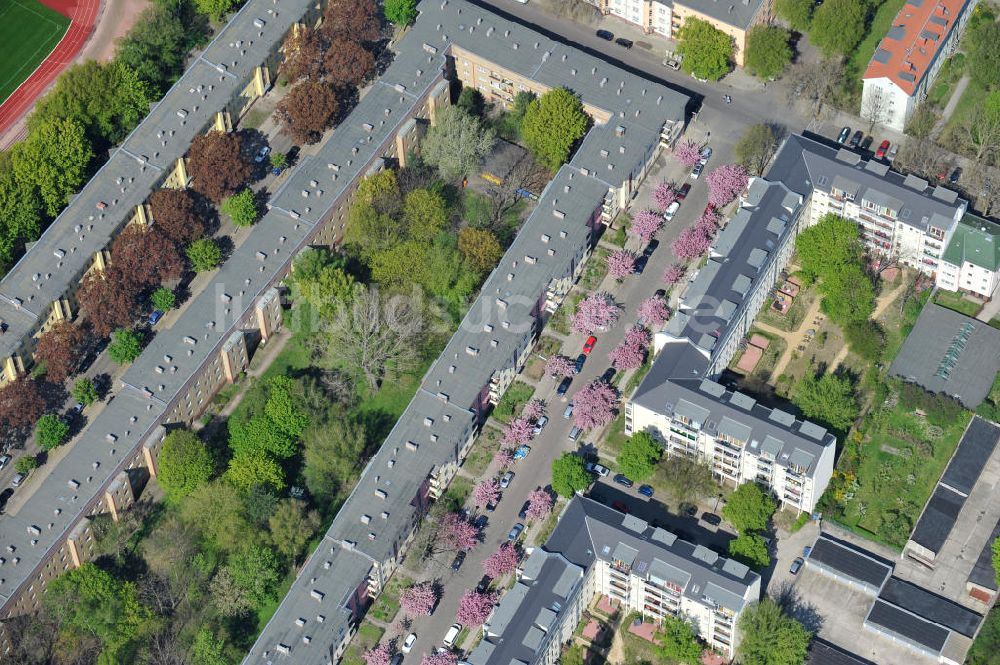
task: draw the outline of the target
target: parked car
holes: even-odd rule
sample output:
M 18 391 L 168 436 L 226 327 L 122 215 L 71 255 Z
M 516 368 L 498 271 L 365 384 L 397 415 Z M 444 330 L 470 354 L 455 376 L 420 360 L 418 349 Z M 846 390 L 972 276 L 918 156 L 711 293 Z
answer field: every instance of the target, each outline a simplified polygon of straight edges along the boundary
M 523 530 L 525 526 L 521 523 L 516 523 L 510 531 L 508 535 L 508 541 L 516 541 L 519 536 Z
M 605 371 L 600 378 L 600 382 L 601 381 L 605 383 L 610 383 L 616 373 L 616 369 L 613 367 L 608 367 Z
M 802 553 L 803 558 L 807 558 L 811 554 L 812 548 L 811 546 L 804 546 L 803 549 L 803 555 Z
M 713 513 L 706 512 L 702 514 L 701 519 L 705 522 L 713 526 L 719 526 L 722 521 L 721 517 Z
M 575 373 L 579 374 L 582 370 L 588 356 L 584 353 L 580 353 L 575 362 Z
M 507 471 L 501 478 L 499 484 L 502 489 L 508 488 L 515 474 L 511 471 Z
M 10 484 L 14 487 L 18 487 L 22 484 L 26 477 L 26 474 L 22 473 L 16 473 L 12 480 Z
M 691 187 L 691 183 L 684 183 L 677 191 L 677 201 L 683 201 L 686 197 L 690 191 Z
M 643 254 L 637 257 L 633 265 L 633 270 L 634 274 L 641 275 L 645 268 L 648 263 L 649 257 Z
M 647 257 L 651 257 L 658 247 L 660 243 L 657 239 L 652 239 L 646 246 L 643 251 L 643 255 Z
M 889 162 L 893 162 L 897 154 L 898 150 L 898 145 L 892 145 L 887 154 L 887 159 Z
M 410 633 L 405 639 L 402 644 L 401 649 L 403 653 L 409 653 L 412 649 L 412 648 L 418 636 L 414 633 Z
M 630 49 L 633 45 L 634 41 L 624 38 L 618 38 L 614 40 L 616 44 L 626 49 Z
M 654 296 L 662 298 L 666 298 L 666 290 L 661 288 L 662 289 L 658 289 L 654 292 Z
M 574 404 L 573 402 L 570 402 L 565 409 L 563 413 L 563 418 L 567 419 L 571 418 L 573 412 Z
M 625 487 L 629 488 L 633 486 L 633 481 L 623 474 L 620 473 L 615 475 L 613 479 L 615 483 L 619 484 Z
M 399 653 L 394 654 L 389 663 L 389 665 L 402 665 L 405 654 Z
M 482 529 L 486 527 L 488 523 L 488 517 L 485 515 L 479 515 L 473 522 L 473 526 L 478 529 Z
M 844 144 L 847 140 L 851 132 L 851 128 L 845 125 L 842 129 L 838 137 L 837 142 L 840 144 Z
M 527 519 L 527 512 L 530 506 L 530 501 L 525 501 L 521 509 L 518 514 L 519 519 Z
M 675 71 L 679 70 L 681 65 L 677 60 L 671 59 L 664 59 L 662 62 L 663 65 Z
M 653 497 L 654 492 L 653 488 L 649 485 L 642 485 L 637 489 L 638 493 L 649 498 Z
M 709 146 L 705 146 L 700 153 L 700 160 L 702 164 L 705 164 L 712 155 L 714 150 Z
M 609 469 L 601 464 L 591 462 L 586 464 L 585 470 L 591 473 L 593 473 L 601 477 L 605 477 L 609 475 Z
M 863 131 L 857 130 L 853 135 L 850 140 L 849 145 L 853 148 L 857 148 L 860 144 L 864 136 Z
M 538 436 L 542 431 L 548 421 L 548 416 L 542 415 L 536 422 L 533 428 L 533 436 Z
M 691 172 L 690 177 L 692 179 L 697 180 L 700 176 L 704 169 L 704 165 L 700 162 L 694 165 L 694 167 Z
M 570 431 L 568 437 L 570 441 L 576 441 L 579 437 L 582 432 L 581 428 L 574 426 Z
M 466 557 L 466 551 L 459 551 L 454 558 L 451 567 L 453 571 L 459 571 Z
M 581 352 L 588 355 L 592 351 L 597 340 L 595 336 L 592 335 L 587 338 Z
M 961 176 L 962 171 L 961 167 L 956 167 L 951 173 L 948 179 L 950 183 L 954 185 L 957 184 Z
M 496 510 L 498 501 L 502 498 L 502 494 L 497 500 L 496 502 L 491 502 L 486 505 L 486 511 L 489 512 L 493 512 Z
M 519 460 L 527 457 L 531 450 L 530 446 L 522 445 L 517 448 L 513 454 L 513 460 Z
M 629 513 L 628 507 L 622 500 L 616 500 L 612 502 L 611 506 L 616 510 L 623 513 Z
M 668 222 L 672 220 L 679 209 L 680 205 L 679 201 L 675 200 L 666 209 L 663 214 L 664 219 Z
M 81 413 L 84 408 L 84 404 L 82 402 L 78 402 L 72 407 L 72 411 L 78 414 Z
M 801 557 L 797 557 L 792 563 L 790 567 L 789 571 L 792 575 L 796 575 L 804 564 L 804 560 Z
M 153 310 L 155 311 L 151 312 L 147 320 L 148 326 L 154 326 L 162 317 L 164 313 L 158 310 Z
M 455 645 L 455 641 L 462 630 L 463 626 L 459 623 L 455 623 L 450 626 L 443 640 L 444 645 L 449 648 L 453 648 Z
M 860 145 L 860 150 L 868 150 L 874 141 L 873 137 L 869 136 L 865 136 Z
M 883 140 L 876 151 L 874 156 L 878 159 L 884 159 L 890 146 L 890 140 Z
M 606 41 L 610 41 L 614 40 L 614 34 L 608 30 L 600 29 L 595 32 L 596 36 Z
M 5 454 L 5 455 L 0 456 L 0 471 L 7 466 L 7 465 L 13 458 L 9 455 Z
M 488 575 L 484 575 L 481 579 L 477 585 L 476 589 L 478 593 L 483 593 L 488 590 L 491 583 L 493 579 Z
M 269 146 L 262 146 L 256 153 L 253 160 L 257 163 L 263 162 L 268 156 L 271 150 Z
M 565 396 L 572 381 L 572 377 L 565 377 L 561 382 L 557 388 L 557 396 Z
M 4 513 L 6 505 L 10 497 L 14 494 L 14 490 L 11 488 L 6 488 L 0 494 L 0 514 Z

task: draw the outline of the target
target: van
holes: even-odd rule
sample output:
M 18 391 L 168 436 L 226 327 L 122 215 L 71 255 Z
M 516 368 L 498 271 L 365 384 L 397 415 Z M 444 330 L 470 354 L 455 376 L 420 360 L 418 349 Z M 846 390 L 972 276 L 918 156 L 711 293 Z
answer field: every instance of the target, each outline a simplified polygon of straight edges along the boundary
M 449 648 L 454 648 L 455 644 L 455 641 L 462 629 L 462 625 L 458 623 L 454 623 L 448 630 L 443 640 L 444 645 Z
M 574 426 L 569 433 L 568 439 L 575 442 L 579 437 L 582 431 L 581 428 Z

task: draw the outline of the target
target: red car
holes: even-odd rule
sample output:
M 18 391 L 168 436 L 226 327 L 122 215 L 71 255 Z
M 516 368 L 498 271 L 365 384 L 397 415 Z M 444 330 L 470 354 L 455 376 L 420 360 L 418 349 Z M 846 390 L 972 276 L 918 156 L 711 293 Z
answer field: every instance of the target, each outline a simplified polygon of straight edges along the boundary
M 883 140 L 876 151 L 875 156 L 878 159 L 883 159 L 888 151 L 890 144 L 890 140 Z
M 690 183 L 685 183 L 678 191 L 677 189 L 676 198 L 679 201 L 683 201 L 686 197 L 690 191 L 691 187 Z
M 583 354 L 589 354 L 592 350 L 597 340 L 594 335 L 589 336 L 584 345 L 582 350 Z

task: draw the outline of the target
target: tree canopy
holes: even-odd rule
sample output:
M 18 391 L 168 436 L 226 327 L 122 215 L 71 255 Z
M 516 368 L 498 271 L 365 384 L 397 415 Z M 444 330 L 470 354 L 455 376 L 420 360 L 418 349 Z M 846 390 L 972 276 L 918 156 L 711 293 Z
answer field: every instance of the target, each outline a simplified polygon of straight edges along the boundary
M 815 11 L 810 24 L 809 37 L 812 44 L 826 57 L 849 55 L 864 36 L 867 5 L 863 0 L 827 0 Z
M 592 481 L 590 474 L 586 471 L 583 457 L 567 452 L 552 462 L 552 489 L 559 495 L 567 498 L 572 497 L 575 493 L 588 487 Z
M 737 648 L 737 658 L 741 665 L 799 665 L 806 660 L 811 634 L 800 622 L 785 614 L 779 605 L 768 596 L 759 602 L 745 609 L 739 620 L 738 625 L 742 638 Z
M 93 155 L 90 143 L 87 139 L 84 127 L 78 121 L 67 118 L 54 118 L 37 122 L 24 141 L 15 145 L 11 152 L 11 164 L 15 179 L 30 186 L 38 192 L 45 214 L 54 218 L 85 181 Z
M 844 265 L 859 262 L 864 251 L 859 236 L 858 223 L 831 213 L 821 217 L 817 223 L 803 230 L 796 238 L 796 248 L 801 269 L 812 277 L 821 279 L 831 274 Z
M 749 174 L 758 176 L 762 175 L 773 154 L 777 144 L 772 128 L 768 124 L 761 123 L 749 126 L 734 147 L 734 152 L 737 163 L 743 167 Z
M 197 272 L 201 272 L 213 269 L 218 265 L 221 260 L 221 251 L 216 242 L 209 238 L 202 238 L 192 242 L 186 251 L 186 255 L 191 265 L 192 269 Z
M 525 145 L 534 155 L 538 162 L 553 172 L 569 160 L 573 148 L 585 135 L 590 122 L 579 98 L 566 88 L 555 88 L 530 102 L 524 115 L 521 125 L 521 135 Z
M 767 545 L 761 536 L 754 534 L 742 534 L 730 541 L 728 547 L 729 554 L 738 561 L 754 569 L 761 570 L 770 565 L 770 556 Z
M 752 482 L 744 482 L 728 497 L 721 513 L 742 535 L 766 529 L 769 521 L 776 509 L 776 501 L 758 485 Z
M 119 364 L 125 364 L 130 363 L 136 359 L 140 355 L 142 348 L 142 339 L 139 333 L 133 330 L 125 328 L 120 328 L 112 334 L 112 339 L 107 349 L 108 353 L 112 360 Z
M 747 35 L 745 59 L 745 68 L 751 73 L 765 80 L 772 80 L 778 77 L 791 62 L 792 50 L 789 44 L 790 33 L 782 27 L 759 24 L 750 29 Z
M 812 372 L 807 372 L 796 385 L 792 395 L 792 402 L 800 408 L 806 417 L 818 420 L 837 430 L 847 431 L 858 415 L 859 409 L 856 400 L 854 388 L 849 378 L 833 374 L 824 374 L 817 378 Z
M 194 138 L 188 152 L 188 172 L 192 179 L 192 187 L 212 201 L 218 203 L 224 198 L 233 194 L 249 182 L 252 171 L 251 165 L 242 155 L 241 141 L 239 135 L 210 130 L 209 134 L 200 134 Z
M 157 480 L 169 497 L 174 500 L 182 499 L 198 488 L 206 484 L 214 474 L 215 463 L 205 443 L 192 431 L 185 429 L 175 429 L 167 435 L 157 459 L 158 470 Z
M 479 120 L 457 106 L 449 106 L 437 111 L 435 122 L 428 131 L 421 146 L 421 155 L 426 163 L 437 168 L 443 178 L 450 180 L 456 180 L 473 174 L 492 149 L 495 142 L 495 134 L 492 129 L 483 126 Z
M 618 465 L 622 472 L 630 478 L 637 481 L 642 481 L 650 477 L 654 472 L 663 452 L 663 446 L 647 432 L 637 432 L 626 440 L 617 458 Z
M 801 33 L 806 32 L 809 28 L 813 12 L 815 5 L 814 0 L 776 0 L 775 5 L 776 14 L 788 22 L 792 29 Z
M 228 215 L 235 226 L 242 227 L 250 226 L 259 219 L 260 213 L 255 193 L 251 188 L 246 188 L 224 200 L 220 208 L 222 212 Z
M 50 451 L 63 443 L 70 430 L 69 425 L 57 414 L 50 413 L 42 416 L 37 422 L 35 432 L 39 447 L 46 451 Z
M 679 617 L 667 616 L 663 621 L 655 637 L 659 645 L 658 650 L 666 662 L 678 662 L 687 665 L 700 665 L 703 648 L 692 624 Z
M 416 0 L 385 0 L 383 7 L 384 16 L 390 22 L 400 26 L 405 26 L 411 24 L 415 19 L 417 15 L 416 4 Z
M 683 54 L 682 67 L 684 71 L 700 79 L 716 81 L 730 71 L 732 65 L 734 50 L 733 38 L 715 27 L 707 21 L 696 18 L 687 18 L 677 33 L 678 53 Z

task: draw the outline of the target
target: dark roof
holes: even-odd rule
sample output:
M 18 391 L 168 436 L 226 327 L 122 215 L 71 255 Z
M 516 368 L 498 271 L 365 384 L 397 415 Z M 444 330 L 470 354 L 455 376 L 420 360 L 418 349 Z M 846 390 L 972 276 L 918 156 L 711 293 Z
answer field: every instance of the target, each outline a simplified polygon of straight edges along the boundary
M 936 553 L 941 549 L 950 533 L 965 502 L 965 497 L 945 487 L 938 485 L 928 502 L 911 536 L 910 540 Z
M 876 600 L 869 613 L 866 622 L 883 631 L 894 634 L 905 640 L 924 647 L 936 653 L 940 653 L 946 644 L 949 634 L 947 629 L 881 600 Z
M 809 651 L 805 665 L 876 665 L 871 661 L 867 660 L 843 650 L 836 646 L 819 638 L 813 638 Z
M 892 565 L 875 557 L 872 553 L 861 550 L 845 542 L 833 538 L 827 534 L 821 534 L 817 539 L 808 557 L 842 574 L 872 586 L 880 587 L 891 574 L 892 570 Z
M 1000 438 L 1000 427 L 979 417 L 975 417 L 966 430 L 958 447 L 941 478 L 941 483 L 967 496 L 976 484 L 982 470 L 993 453 Z
M 968 581 L 979 586 L 996 591 L 998 587 L 996 581 L 996 573 L 992 561 L 992 544 L 1000 535 L 1000 520 L 994 527 L 991 535 L 985 544 L 969 576 Z
M 895 577 L 890 577 L 879 595 L 879 600 L 891 603 L 970 638 L 974 636 L 983 617 L 975 612 L 954 602 L 915 585 Z

